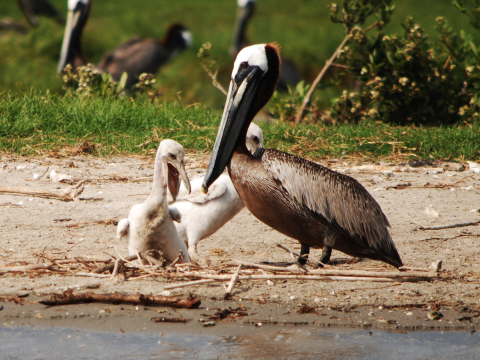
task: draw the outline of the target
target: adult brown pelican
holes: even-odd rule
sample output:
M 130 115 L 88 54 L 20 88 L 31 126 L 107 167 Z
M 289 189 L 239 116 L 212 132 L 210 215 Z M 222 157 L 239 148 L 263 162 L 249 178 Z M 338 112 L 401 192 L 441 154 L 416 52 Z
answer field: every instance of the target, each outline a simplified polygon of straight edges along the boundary
M 250 123 L 256 114 L 268 101 L 272 95 L 279 76 L 280 60 L 276 44 L 262 44 L 244 48 L 238 55 L 235 61 L 225 107 L 212 155 L 203 184 L 203 189 L 205 193 L 227 165 L 232 182 L 241 199 L 253 215 L 263 222 L 284 234 L 301 242 L 301 256 L 298 262 L 305 263 L 311 246 L 323 248 L 321 263 L 329 262 L 332 249 L 339 250 L 351 256 L 364 257 L 383 261 L 396 267 L 402 266 L 402 262 L 388 231 L 389 223 L 378 204 L 362 185 L 352 178 L 338 173 L 317 164 L 284 152 L 272 149 L 258 149 L 253 156 L 245 146 L 245 137 Z
M 168 29 L 166 37 L 161 41 L 153 39 L 143 39 L 135 37 L 127 41 L 111 52 L 104 56 L 96 68 L 101 72 L 110 73 L 114 81 L 119 81 L 124 71 L 128 76 L 126 85 L 130 86 L 138 82 L 138 77 L 143 73 L 150 73 L 155 74 L 159 68 L 189 46 L 191 41 L 191 35 L 183 25 L 175 24 Z M 57 71 L 60 74 L 68 63 L 75 68 L 86 64 L 81 45 L 81 35 L 91 8 L 92 0 L 69 0 L 68 4 L 69 10 L 63 43 Z
M 250 44 L 246 37 L 246 27 L 255 10 L 256 0 L 237 0 L 238 7 L 235 28 L 233 42 L 230 48 L 230 56 L 236 56 L 240 51 L 242 49 Z M 282 90 L 288 90 L 287 84 L 290 84 L 294 86 L 302 80 L 300 73 L 294 63 L 288 59 L 282 58 L 280 72 L 280 76 L 277 87 Z
M 54 6 L 47 0 L 17 0 L 17 3 L 24 13 L 27 19 L 32 26 L 37 27 L 39 23 L 38 15 L 49 17 L 55 20 L 58 24 L 63 24 L 65 20 L 58 12 Z

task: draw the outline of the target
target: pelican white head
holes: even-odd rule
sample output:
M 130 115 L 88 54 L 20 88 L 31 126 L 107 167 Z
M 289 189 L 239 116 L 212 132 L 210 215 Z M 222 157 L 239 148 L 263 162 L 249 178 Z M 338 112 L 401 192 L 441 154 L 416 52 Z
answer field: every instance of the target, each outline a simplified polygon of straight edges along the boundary
M 243 48 L 238 54 L 235 61 L 232 73 L 232 80 L 233 80 L 239 69 L 242 63 L 246 63 L 249 66 L 258 66 L 265 73 L 268 69 L 268 62 L 266 54 L 265 49 L 266 44 L 259 44 L 257 45 L 253 45 Z

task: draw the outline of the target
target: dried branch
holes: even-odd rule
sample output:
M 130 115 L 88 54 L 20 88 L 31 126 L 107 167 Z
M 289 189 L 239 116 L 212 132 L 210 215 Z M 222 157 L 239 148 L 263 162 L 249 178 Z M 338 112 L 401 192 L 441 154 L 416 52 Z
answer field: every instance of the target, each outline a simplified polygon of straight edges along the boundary
M 459 223 L 448 225 L 431 227 L 427 227 L 419 226 L 418 229 L 421 230 L 437 230 L 453 228 L 459 227 L 472 226 L 480 224 L 480 220 L 477 221 L 464 223 Z
M 175 297 L 163 296 L 159 295 L 155 296 L 149 296 L 140 294 L 136 295 L 121 294 L 117 293 L 109 294 L 98 294 L 90 292 L 77 294 L 68 291 L 61 295 L 54 295 L 51 299 L 38 301 L 43 305 L 52 306 L 97 302 L 118 304 L 122 303 L 127 304 L 141 304 L 147 306 L 156 305 L 169 306 L 177 308 L 186 308 L 191 309 L 200 307 L 201 301 L 195 298 L 181 299 Z
M 84 191 L 83 180 L 76 185 L 70 188 L 58 191 L 46 190 L 36 190 L 28 188 L 16 187 L 0 187 L 0 193 L 6 193 L 20 195 L 27 195 L 39 197 L 52 198 L 61 200 L 66 201 L 77 201 L 80 195 Z
M 48 263 L 34 264 L 22 266 L 10 267 L 0 267 L 0 274 L 4 273 L 15 272 L 22 272 L 40 270 L 47 270 L 51 268 L 54 264 L 55 263 L 50 262 Z
M 351 35 L 348 33 L 340 45 L 329 60 L 328 60 L 323 68 L 317 77 L 312 84 L 304 99 L 295 119 L 295 123 L 299 123 L 301 120 L 304 112 L 307 105 L 310 101 L 312 95 L 318 85 L 328 70 L 332 65 L 336 59 L 339 53 L 349 39 Z
M 240 264 L 237 269 L 236 271 L 231 278 L 231 279 L 226 290 L 225 298 L 228 299 L 233 288 L 235 284 L 239 277 L 239 275 L 242 265 Z
M 290 280 L 294 279 L 299 280 L 311 280 L 334 281 L 361 281 L 384 282 L 410 282 L 429 281 L 437 277 L 437 274 L 433 275 L 423 273 L 421 274 L 414 274 L 417 276 L 407 276 L 402 273 L 398 273 L 394 276 L 383 276 L 385 273 L 378 273 L 377 276 L 338 276 L 326 275 L 326 276 L 310 275 L 240 275 L 237 280 L 258 280 L 262 279 L 269 280 Z M 231 275 L 202 274 L 195 272 L 182 273 L 182 277 L 195 278 L 214 279 L 220 281 L 226 281 L 231 279 Z M 319 271 L 326 271 L 324 270 L 316 270 Z
M 212 84 L 218 89 L 226 96 L 227 95 L 227 91 L 224 88 L 218 81 L 217 79 L 218 69 L 213 74 L 212 71 L 201 61 L 200 60 L 200 64 L 211 78 L 212 80 Z
M 193 281 L 181 283 L 170 285 L 169 285 L 162 287 L 166 290 L 167 289 L 171 289 L 185 287 L 197 285 L 205 283 L 210 283 L 218 281 L 214 279 L 204 279 L 202 280 Z

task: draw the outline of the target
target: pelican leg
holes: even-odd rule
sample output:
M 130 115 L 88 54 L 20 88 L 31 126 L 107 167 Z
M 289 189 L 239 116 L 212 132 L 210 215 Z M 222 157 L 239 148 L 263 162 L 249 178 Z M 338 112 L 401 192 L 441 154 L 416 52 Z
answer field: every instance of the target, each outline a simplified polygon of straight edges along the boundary
M 301 243 L 301 246 L 300 255 L 297 261 L 300 265 L 305 265 L 307 261 L 309 254 L 310 250 L 310 246 L 305 244 Z
M 323 267 L 322 263 L 323 264 L 327 264 L 330 260 L 331 255 L 332 251 L 332 247 L 328 245 L 324 245 L 323 249 L 322 250 L 322 255 L 320 259 L 320 263 L 316 266 L 321 267 Z

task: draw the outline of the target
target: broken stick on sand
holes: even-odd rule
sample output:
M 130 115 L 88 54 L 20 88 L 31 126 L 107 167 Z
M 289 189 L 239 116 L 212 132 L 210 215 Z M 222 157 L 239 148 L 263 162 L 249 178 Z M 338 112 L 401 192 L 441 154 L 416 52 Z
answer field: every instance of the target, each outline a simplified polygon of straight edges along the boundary
M 52 306 L 85 303 L 97 302 L 118 304 L 122 303 L 129 304 L 156 305 L 168 306 L 178 308 L 185 308 L 189 309 L 198 308 L 202 304 L 200 300 L 195 298 L 181 299 L 174 297 L 158 295 L 154 296 L 149 296 L 140 294 L 134 295 L 121 294 L 117 293 L 109 294 L 99 294 L 90 292 L 75 294 L 67 290 L 63 295 L 53 295 L 50 299 L 38 301 L 43 305 Z

